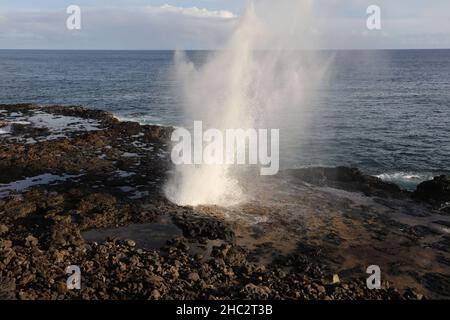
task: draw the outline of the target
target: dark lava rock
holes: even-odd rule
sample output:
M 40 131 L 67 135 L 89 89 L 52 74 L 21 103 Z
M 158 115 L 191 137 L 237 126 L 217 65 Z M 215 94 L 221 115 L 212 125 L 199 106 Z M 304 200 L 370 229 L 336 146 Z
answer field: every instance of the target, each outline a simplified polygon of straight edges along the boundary
M 271 289 L 266 286 L 258 286 L 252 283 L 249 283 L 241 290 L 242 298 L 246 299 L 257 300 L 264 300 L 269 298 L 271 291 Z
M 170 203 L 161 193 L 166 174 L 171 165 L 167 150 L 167 144 L 172 129 L 158 126 L 141 126 L 137 123 L 121 122 L 106 112 L 73 106 L 68 107 L 54 106 L 41 108 L 30 104 L 16 105 L 0 105 L 1 110 L 31 115 L 38 110 L 58 115 L 94 119 L 100 123 L 98 132 L 66 132 L 61 139 L 26 144 L 22 142 L 2 140 L 0 146 L 0 183 L 8 183 L 46 173 L 77 176 L 68 179 L 18 192 L 0 200 L 0 299 L 221 299 L 401 299 L 401 295 L 393 289 L 368 290 L 364 281 L 343 279 L 338 283 L 329 284 L 333 273 L 327 267 L 329 252 L 312 244 L 300 243 L 294 254 L 277 258 L 267 266 L 250 261 L 251 253 L 234 243 L 233 227 L 227 222 L 208 214 L 196 214 L 192 208 L 182 208 Z M 167 242 L 167 246 L 160 250 L 141 249 L 134 240 L 108 239 L 101 243 L 86 243 L 80 233 L 85 230 L 124 226 L 130 223 L 149 223 L 159 215 L 170 213 L 175 223 L 182 229 L 184 236 Z M 291 171 L 293 175 L 313 183 L 390 196 L 401 193 L 399 189 L 378 179 L 362 175 L 357 169 L 343 168 L 319 168 L 302 171 Z M 66 268 L 71 265 L 79 265 L 82 275 L 82 290 L 68 290 Z M 205 239 L 218 240 L 211 248 L 211 254 L 197 255 L 190 251 L 190 243 L 200 242 L 210 247 Z M 21 126 L 14 128 L 27 136 L 46 134 Z M 343 240 L 336 234 L 330 233 L 325 241 L 338 246 Z M 429 285 L 436 287 L 440 276 L 430 273 L 427 278 Z M 145 191 L 149 196 L 136 197 L 135 191 Z M 133 161 L 125 158 L 124 153 L 135 154 Z M 446 294 L 448 284 L 437 288 Z M 408 297 L 417 298 L 412 292 Z
M 442 274 L 438 273 L 428 273 L 423 276 L 423 280 L 425 284 L 425 288 L 426 287 L 431 291 L 436 292 L 444 296 L 449 297 L 450 297 L 450 277 L 447 275 Z
M 30 247 L 34 247 L 38 245 L 38 239 L 31 235 L 29 235 L 29 236 L 25 238 L 26 244 L 26 246 Z
M 450 228 L 450 221 L 434 221 L 433 223 L 444 226 L 448 228 Z
M 406 288 L 404 295 L 405 299 L 412 300 L 421 300 L 425 297 L 423 295 L 410 288 L 408 288 L 407 290 Z
M 15 297 L 16 285 L 15 280 L 11 278 L 6 278 L 0 277 L 0 300 L 14 300 L 17 298 Z
M 409 228 L 409 233 L 415 237 L 421 238 L 424 237 L 429 236 L 433 236 L 441 234 L 441 233 L 436 230 L 426 226 L 421 225 L 417 225 Z
M 442 264 L 447 266 L 450 267 L 450 259 L 442 255 L 440 255 L 437 257 L 437 261 Z
M 214 240 L 219 239 L 228 241 L 232 241 L 234 238 L 234 233 L 231 227 L 224 221 L 219 220 L 213 217 L 207 217 L 191 216 L 188 214 L 181 215 L 174 216 L 174 223 L 183 231 L 183 235 L 188 238 L 206 238 L 210 240 Z
M 30 125 L 25 124 L 13 123 L 11 126 L 11 131 L 15 134 L 20 134 L 32 136 L 44 135 L 48 135 L 49 133 L 49 129 L 47 128 L 40 128 L 34 127 Z
M 436 249 L 439 250 L 446 252 L 450 252 L 450 236 L 444 236 L 439 242 L 435 242 L 430 246 Z
M 386 182 L 376 177 L 365 175 L 357 168 L 341 167 L 329 168 L 331 167 L 313 167 L 315 168 L 292 169 L 286 170 L 282 173 L 296 178 L 308 183 L 320 186 L 326 186 L 354 192 L 362 192 L 367 195 L 389 197 L 399 197 L 404 196 L 408 193 L 402 190 L 395 184 Z
M 418 200 L 427 202 L 433 205 L 439 209 L 440 207 L 445 206 L 446 203 L 450 203 L 450 177 L 446 176 L 439 176 L 431 180 L 423 182 L 417 186 L 416 190 L 413 194 L 413 197 Z

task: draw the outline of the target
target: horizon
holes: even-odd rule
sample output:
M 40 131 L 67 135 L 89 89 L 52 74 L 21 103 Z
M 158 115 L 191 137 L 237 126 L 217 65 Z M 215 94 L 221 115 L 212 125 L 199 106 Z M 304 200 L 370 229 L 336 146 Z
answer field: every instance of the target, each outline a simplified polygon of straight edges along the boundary
M 106 49 L 76 49 L 70 48 L 66 49 L 48 48 L 44 49 L 22 48 L 0 48 L 0 51 L 83 51 L 87 52 L 102 51 L 127 52 L 174 52 L 178 51 L 187 52 L 200 52 L 202 51 L 206 52 L 223 51 L 228 49 L 223 48 L 213 49 Z M 359 48 L 339 49 L 296 49 L 291 51 L 333 52 L 363 51 L 443 51 L 450 50 L 450 47 L 443 48 L 386 48 L 364 49 Z M 269 50 L 259 50 L 262 51 L 271 51 Z

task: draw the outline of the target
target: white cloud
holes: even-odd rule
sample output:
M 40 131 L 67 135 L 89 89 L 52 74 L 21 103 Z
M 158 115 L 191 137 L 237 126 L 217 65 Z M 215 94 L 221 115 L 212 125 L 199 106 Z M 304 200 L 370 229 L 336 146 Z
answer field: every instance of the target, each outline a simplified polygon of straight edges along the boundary
M 151 6 L 126 8 L 110 7 L 106 8 L 92 7 L 81 7 L 82 30 L 73 32 L 66 29 L 65 21 L 68 16 L 64 10 L 30 11 L 13 11 L 4 13 L 8 23 L 0 21 L 0 48 L 41 48 L 118 49 L 173 49 L 177 48 L 194 49 L 206 49 L 222 47 L 237 20 L 236 15 L 229 11 L 222 10 L 214 11 L 194 7 L 186 8 L 164 5 L 159 7 Z
M 229 10 L 210 10 L 199 7 L 180 7 L 167 4 L 160 6 L 125 7 L 82 7 L 82 30 L 78 32 L 71 32 L 66 29 L 65 22 L 67 15 L 63 9 L 56 10 L 2 10 L 0 17 L 0 48 L 24 48 L 137 49 L 203 49 L 222 48 L 238 20 L 237 15 Z M 450 20 L 448 16 L 450 5 L 449 0 L 435 0 L 429 3 L 416 0 L 377 0 L 378 5 L 382 8 L 382 30 L 378 32 L 369 32 L 366 27 L 366 9 L 368 4 L 372 4 L 374 0 L 349 0 L 344 3 L 340 0 L 314 0 L 315 8 L 315 19 L 311 20 L 310 26 L 311 32 L 321 40 L 320 47 L 333 48 L 417 48 L 450 47 Z M 308 46 L 313 47 L 319 42 L 307 41 Z M 299 38 L 305 36 L 299 33 Z M 270 8 L 266 11 L 271 14 Z
M 188 8 L 172 6 L 172 5 L 165 4 L 165 5 L 158 7 L 148 7 L 148 10 L 152 12 L 158 12 L 156 13 L 165 12 L 179 14 L 187 16 L 195 17 L 200 18 L 208 18 L 229 19 L 238 17 L 233 13 L 231 11 L 223 10 L 212 11 L 205 8 L 200 8 L 194 7 Z

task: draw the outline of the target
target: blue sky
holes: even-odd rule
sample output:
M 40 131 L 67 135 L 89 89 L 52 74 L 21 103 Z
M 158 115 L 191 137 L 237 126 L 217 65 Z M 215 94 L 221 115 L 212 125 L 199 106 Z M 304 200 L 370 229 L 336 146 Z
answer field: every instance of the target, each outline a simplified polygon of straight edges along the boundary
M 229 35 L 235 27 L 246 6 L 246 0 L 126 0 L 121 1 L 117 0 L 30 0 L 10 1 L 0 0 L 0 48 L 65 49 L 211 49 L 223 47 Z M 312 28 L 321 38 L 321 48 L 344 49 L 413 48 L 450 48 L 450 0 L 314 0 L 314 16 Z M 69 31 L 65 26 L 66 15 L 65 8 L 73 3 L 82 8 L 82 29 L 78 31 Z M 380 5 L 382 12 L 382 30 L 369 32 L 366 27 L 366 8 L 372 4 Z

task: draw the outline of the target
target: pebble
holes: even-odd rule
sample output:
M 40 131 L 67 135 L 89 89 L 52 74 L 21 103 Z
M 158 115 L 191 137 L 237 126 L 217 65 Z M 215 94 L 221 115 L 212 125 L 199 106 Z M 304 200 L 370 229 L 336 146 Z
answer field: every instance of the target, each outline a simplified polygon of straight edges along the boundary
M 25 238 L 26 242 L 26 246 L 29 247 L 33 247 L 37 246 L 39 241 L 38 240 L 37 238 L 31 235 L 30 235 Z
M 125 241 L 126 245 L 130 247 L 134 247 L 136 246 L 136 242 L 133 240 L 129 239 Z
M 340 283 L 340 279 L 338 274 L 334 274 L 332 280 L 332 284 L 336 284 Z
M 151 299 L 157 300 L 160 299 L 161 295 L 159 291 L 155 289 L 155 290 L 152 291 L 150 296 L 150 300 Z
M 0 224 L 0 235 L 4 234 L 9 231 L 9 229 L 6 225 L 2 224 Z
M 195 282 L 199 280 L 200 278 L 197 272 L 191 272 L 190 274 L 189 272 L 187 279 L 193 282 Z

